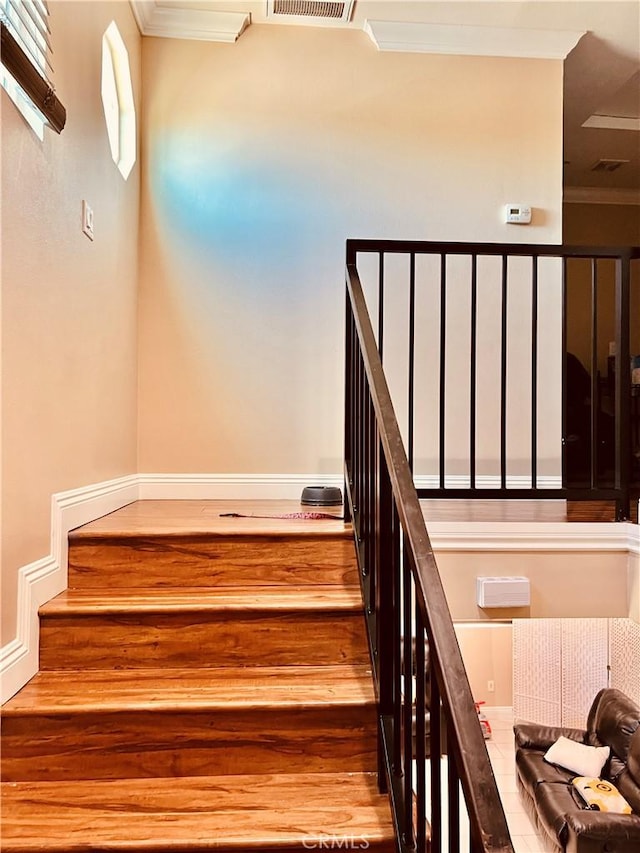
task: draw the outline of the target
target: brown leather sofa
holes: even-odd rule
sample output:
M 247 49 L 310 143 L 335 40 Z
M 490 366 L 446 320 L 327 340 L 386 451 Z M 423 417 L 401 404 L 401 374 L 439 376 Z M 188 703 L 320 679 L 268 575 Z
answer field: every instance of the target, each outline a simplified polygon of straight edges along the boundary
M 585 730 L 551 727 L 519 721 L 514 727 L 516 747 L 516 770 L 518 787 L 528 812 L 539 832 L 559 849 L 568 853 L 640 853 L 640 708 L 620 690 L 607 688 L 600 691 L 595 698 L 589 713 Z M 599 776 L 615 785 L 634 811 L 631 815 L 588 810 L 571 781 L 577 774 L 544 760 L 544 754 L 560 735 L 590 746 L 610 746 L 610 755 Z

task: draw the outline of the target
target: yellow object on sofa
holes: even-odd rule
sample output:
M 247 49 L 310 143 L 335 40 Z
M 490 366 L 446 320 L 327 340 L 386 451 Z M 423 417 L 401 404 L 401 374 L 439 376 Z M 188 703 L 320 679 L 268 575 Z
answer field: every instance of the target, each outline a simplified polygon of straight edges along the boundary
M 632 814 L 631 807 L 614 785 L 607 781 L 597 778 L 580 776 L 573 779 L 573 784 L 589 808 L 596 811 L 624 814 Z

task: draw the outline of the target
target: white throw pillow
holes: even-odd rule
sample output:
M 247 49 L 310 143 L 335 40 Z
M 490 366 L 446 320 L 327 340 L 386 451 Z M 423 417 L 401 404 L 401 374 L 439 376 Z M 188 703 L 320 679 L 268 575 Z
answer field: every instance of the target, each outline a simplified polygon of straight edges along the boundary
M 603 766 L 609 757 L 610 751 L 609 746 L 595 747 L 582 744 L 560 735 L 556 742 L 549 748 L 543 757 L 547 762 L 559 765 L 581 776 L 599 777 Z

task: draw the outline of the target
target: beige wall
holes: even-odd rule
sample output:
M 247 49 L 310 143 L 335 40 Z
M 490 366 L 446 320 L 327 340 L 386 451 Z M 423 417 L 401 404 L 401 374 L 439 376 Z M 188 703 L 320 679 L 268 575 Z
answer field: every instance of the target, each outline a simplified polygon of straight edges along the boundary
M 539 552 L 490 552 L 450 551 L 436 552 L 437 561 L 449 607 L 454 621 L 483 621 L 491 619 L 585 617 L 628 617 L 633 606 L 633 575 L 630 562 L 634 556 L 624 552 L 575 551 Z M 476 577 L 504 577 L 513 575 L 529 577 L 530 581 L 530 606 L 518 608 L 482 609 L 476 604 Z
M 490 706 L 511 706 L 513 701 L 513 672 L 512 627 L 511 623 L 498 623 L 490 625 L 485 624 L 480 626 L 472 623 L 456 623 L 455 630 L 473 695 L 476 701 L 483 701 Z M 489 681 L 493 681 L 494 691 L 489 690 Z
M 56 89 L 67 111 L 67 126 L 59 136 L 46 129 L 44 143 L 40 143 L 2 90 L 2 624 L 2 643 L 15 638 L 17 573 L 20 567 L 50 554 L 50 507 L 53 493 L 136 472 L 136 329 L 139 169 L 136 165 L 126 184 L 111 159 L 100 98 L 101 41 L 104 30 L 114 18 L 128 49 L 138 107 L 140 103 L 140 38 L 127 2 L 61 2 L 50 3 Z M 81 233 L 81 201 L 86 198 L 95 211 L 95 242 Z
M 362 32 L 253 25 L 234 46 L 145 38 L 140 318 L 139 466 L 145 472 L 340 473 L 342 462 L 343 245 L 347 237 L 559 242 L 561 233 L 562 105 L 562 62 L 550 61 L 379 53 Z M 535 209 L 534 224 L 524 231 L 501 223 L 502 206 L 507 201 L 529 202 Z

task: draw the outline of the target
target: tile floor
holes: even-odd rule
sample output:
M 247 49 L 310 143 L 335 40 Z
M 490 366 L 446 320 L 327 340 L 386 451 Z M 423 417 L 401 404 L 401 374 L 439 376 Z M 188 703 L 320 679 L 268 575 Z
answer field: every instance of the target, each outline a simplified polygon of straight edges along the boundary
M 513 729 L 513 714 L 511 708 L 493 708 L 484 706 L 483 710 L 488 718 L 492 728 L 492 738 L 487 741 L 487 748 L 506 816 L 514 847 L 515 853 L 557 853 L 557 848 L 539 837 L 524 808 L 517 790 L 515 775 L 515 763 Z
M 498 708 L 484 706 L 483 710 L 489 720 L 492 730 L 492 737 L 486 743 L 508 824 L 515 853 L 558 853 L 557 849 L 546 840 L 539 837 L 524 808 L 517 789 L 516 780 L 512 709 L 505 707 Z M 461 853 L 469 853 L 469 837 L 468 822 L 461 793 L 460 825 Z M 448 849 L 446 807 L 443 816 L 443 850 Z M 442 778 L 443 791 L 446 789 L 446 757 L 443 757 Z

